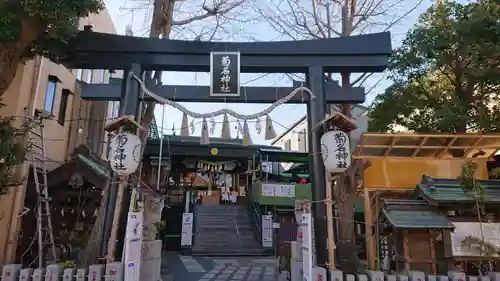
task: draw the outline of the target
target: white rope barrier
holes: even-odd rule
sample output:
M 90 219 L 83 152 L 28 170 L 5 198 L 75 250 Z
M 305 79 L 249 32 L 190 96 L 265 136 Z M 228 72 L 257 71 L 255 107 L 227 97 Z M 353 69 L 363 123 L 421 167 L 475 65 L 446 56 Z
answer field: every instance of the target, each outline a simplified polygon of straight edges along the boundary
M 161 104 L 165 104 L 170 106 L 184 113 L 193 118 L 202 118 L 202 119 L 214 117 L 227 114 L 232 116 L 240 120 L 248 120 L 257 119 L 261 117 L 265 116 L 272 112 L 276 107 L 283 105 L 299 93 L 307 92 L 310 96 L 312 100 L 316 97 L 309 88 L 301 86 L 295 89 L 286 96 L 278 100 L 271 105 L 267 108 L 262 111 L 252 114 L 247 115 L 238 113 L 230 109 L 222 109 L 209 113 L 199 113 L 188 110 L 187 108 L 176 102 L 161 97 L 154 93 L 149 90 L 142 79 L 131 73 L 131 77 L 136 80 L 139 84 L 144 93 L 151 97 L 157 101 Z

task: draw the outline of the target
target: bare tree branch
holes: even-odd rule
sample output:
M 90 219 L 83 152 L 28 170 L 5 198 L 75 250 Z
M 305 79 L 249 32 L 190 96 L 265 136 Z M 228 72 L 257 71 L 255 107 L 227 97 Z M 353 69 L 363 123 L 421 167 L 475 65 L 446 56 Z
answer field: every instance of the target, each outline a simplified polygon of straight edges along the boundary
M 375 32 L 387 31 L 402 23 L 416 8 L 422 4 L 423 0 L 419 0 L 412 3 L 402 0 L 363 0 L 355 1 L 355 7 L 347 7 L 347 27 L 347 32 L 342 30 L 342 6 L 345 1 L 341 0 L 312 0 L 308 1 L 302 0 L 271 0 L 264 2 L 257 0 L 253 0 L 253 9 L 257 13 L 269 24 L 270 28 L 284 37 L 291 40 L 312 39 L 329 38 L 350 35 L 357 35 Z M 351 85 L 359 85 L 363 83 L 373 75 L 370 74 L 364 74 L 352 81 Z

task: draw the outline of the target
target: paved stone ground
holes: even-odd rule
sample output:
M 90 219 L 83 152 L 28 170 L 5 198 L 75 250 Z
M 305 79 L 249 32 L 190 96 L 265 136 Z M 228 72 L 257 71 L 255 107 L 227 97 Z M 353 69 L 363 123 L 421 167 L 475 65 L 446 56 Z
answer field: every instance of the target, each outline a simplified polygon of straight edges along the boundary
M 162 258 L 162 275 L 163 281 L 282 281 L 286 280 L 276 271 L 276 262 L 274 258 L 256 258 L 242 257 L 220 258 L 181 256 L 171 253 L 166 253 Z

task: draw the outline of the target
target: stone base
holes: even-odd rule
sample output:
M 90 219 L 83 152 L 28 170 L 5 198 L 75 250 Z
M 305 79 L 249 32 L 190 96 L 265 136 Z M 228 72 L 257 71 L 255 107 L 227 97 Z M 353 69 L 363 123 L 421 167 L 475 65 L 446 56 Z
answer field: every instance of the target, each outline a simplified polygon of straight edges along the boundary
M 142 260 L 141 258 L 140 271 L 141 281 L 157 281 L 161 280 L 161 262 L 162 244 L 162 240 L 156 240 L 152 241 L 144 241 L 143 243 Z

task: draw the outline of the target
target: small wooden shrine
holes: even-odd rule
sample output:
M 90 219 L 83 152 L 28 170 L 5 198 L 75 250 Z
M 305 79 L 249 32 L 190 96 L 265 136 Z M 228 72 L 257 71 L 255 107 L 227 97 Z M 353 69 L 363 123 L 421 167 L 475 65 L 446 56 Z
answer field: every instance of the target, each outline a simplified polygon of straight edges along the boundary
M 395 211 L 403 208 L 402 212 L 411 206 L 415 208 L 432 208 L 426 211 L 433 211 L 434 205 L 427 206 L 419 204 L 406 206 L 402 200 L 414 199 L 412 195 L 417 185 L 421 183 L 422 176 L 426 175 L 432 178 L 453 179 L 459 177 L 461 167 L 467 159 L 477 163 L 475 178 L 482 180 L 488 179 L 487 163 L 500 149 L 500 135 L 470 134 L 448 134 L 438 133 L 430 134 L 408 133 L 364 133 L 356 146 L 353 156 L 354 160 L 362 160 L 366 162 L 363 178 L 358 184 L 358 193 L 364 197 L 364 206 L 365 224 L 372 227 L 366 227 L 366 237 L 367 259 L 370 269 L 381 269 L 385 258 L 381 253 L 389 253 L 388 242 L 385 238 L 380 236 L 381 228 L 376 224 L 381 220 L 382 208 L 386 202 L 389 210 Z M 444 224 L 432 231 L 449 229 Z M 405 267 L 404 261 L 402 267 L 398 265 L 398 270 Z M 431 263 L 427 261 L 427 266 L 431 269 Z M 424 239 L 425 243 L 429 244 L 428 239 Z M 389 201 L 383 199 L 397 199 Z M 404 238 L 400 235 L 400 242 Z M 403 258 L 404 254 L 400 252 Z M 388 222 L 388 226 L 392 225 Z M 437 238 L 436 234 L 432 234 Z
M 434 274 L 443 274 L 452 269 L 463 271 L 471 275 L 479 275 L 478 270 L 483 270 L 480 266 L 483 261 L 493 268 L 498 260 L 498 252 L 500 248 L 500 226 L 498 217 L 500 213 L 500 181 L 484 180 L 477 181 L 484 189 L 484 193 L 480 199 L 470 191 L 465 190 L 457 179 L 440 179 L 423 176 L 421 181 L 414 190 L 410 200 L 395 200 L 387 199 L 383 200 L 379 223 L 379 239 L 387 241 L 388 247 L 382 254 L 382 268 L 399 272 L 403 270 L 418 270 Z M 479 249 L 483 243 L 495 248 L 493 253 Z
M 88 147 L 82 145 L 75 149 L 70 160 L 47 174 L 47 183 L 51 200 L 51 211 L 53 230 L 58 258 L 61 262 L 78 260 L 84 262 L 91 260 L 95 262 L 101 253 L 94 251 L 93 255 L 84 254 L 93 247 L 99 249 L 104 235 L 96 235 L 99 240 L 92 240 L 92 244 L 88 242 L 93 229 L 102 229 L 102 226 L 94 227 L 97 221 L 99 208 L 105 199 L 102 195 L 110 180 L 111 170 L 108 163 L 90 151 Z M 38 257 L 38 248 L 33 243 L 37 233 L 37 225 L 36 212 L 28 212 L 23 216 L 20 242 L 17 260 L 26 265 L 31 264 Z M 38 203 L 38 197 L 34 188 L 28 188 L 25 201 L 25 210 L 35 210 Z M 31 176 L 27 184 L 30 186 L 35 185 Z

